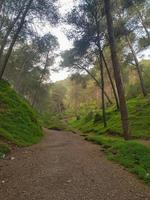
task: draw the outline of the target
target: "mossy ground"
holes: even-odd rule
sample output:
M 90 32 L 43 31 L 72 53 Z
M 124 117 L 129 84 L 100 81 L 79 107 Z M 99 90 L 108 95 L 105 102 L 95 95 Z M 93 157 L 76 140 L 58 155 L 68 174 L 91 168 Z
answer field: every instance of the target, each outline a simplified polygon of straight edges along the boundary
M 42 137 L 42 129 L 39 121 L 38 120 L 38 115 L 29 104 L 26 100 L 17 94 L 13 89 L 10 84 L 9 84 L 5 81 L 0 81 L 0 135 L 1 137 L 11 141 L 13 143 L 22 146 L 26 146 L 31 145 L 38 142 Z M 0 146 L 0 152 L 6 151 L 5 150 L 5 148 Z
M 102 117 L 99 118 L 99 120 L 95 121 L 95 117 L 98 113 L 101 117 L 101 111 L 94 111 L 92 115 L 88 119 L 88 115 L 89 114 L 85 113 L 84 114 L 80 113 L 80 120 L 72 119 L 69 123 L 71 126 L 82 131 L 83 132 L 87 133 L 88 132 L 93 132 L 97 134 L 102 134 L 108 132 L 121 135 L 122 131 L 121 126 L 121 121 L 119 112 L 114 108 L 116 107 L 111 107 L 106 110 L 107 123 L 107 128 L 104 128 L 103 125 L 102 121 Z M 150 98 L 149 96 L 145 98 L 138 97 L 132 99 L 127 102 L 128 106 L 129 116 L 130 130 L 132 137 L 139 138 L 150 138 Z
M 143 180 L 148 184 L 150 185 L 150 147 L 145 146 L 135 141 L 124 141 L 123 139 L 105 136 L 99 135 L 88 135 L 86 139 L 95 143 L 102 145 L 102 146 L 105 150 L 106 153 L 108 157 L 108 159 L 115 161 L 127 168 L 130 172 L 135 173 L 139 178 Z

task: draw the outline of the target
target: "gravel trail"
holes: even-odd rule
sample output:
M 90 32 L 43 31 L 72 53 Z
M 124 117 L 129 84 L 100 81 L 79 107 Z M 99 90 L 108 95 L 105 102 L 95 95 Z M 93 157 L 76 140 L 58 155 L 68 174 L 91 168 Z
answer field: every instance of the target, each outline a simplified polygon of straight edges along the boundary
M 82 137 L 71 133 L 45 130 L 45 136 L 41 143 L 32 146 L 27 148 L 22 148 L 18 150 L 14 150 L 8 157 L 3 160 L 0 160 L 0 200 L 150 200 L 150 189 L 140 181 L 133 175 L 129 173 L 120 166 L 108 160 L 101 150 L 100 146 L 84 141 Z

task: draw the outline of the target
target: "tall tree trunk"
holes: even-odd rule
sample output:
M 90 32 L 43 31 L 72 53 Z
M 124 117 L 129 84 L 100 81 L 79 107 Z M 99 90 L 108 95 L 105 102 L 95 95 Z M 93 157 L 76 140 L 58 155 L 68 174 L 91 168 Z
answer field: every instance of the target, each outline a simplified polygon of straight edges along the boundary
M 103 121 L 104 127 L 107 127 L 106 114 L 105 105 L 104 90 L 104 73 L 103 60 L 102 56 L 101 43 L 100 28 L 98 13 L 99 12 L 96 8 L 95 12 L 94 16 L 93 14 L 95 21 L 96 25 L 97 39 L 96 43 L 98 48 L 98 62 L 100 71 L 101 85 L 101 91 L 102 105 Z
M 119 110 L 119 103 L 117 94 L 114 83 L 112 79 L 111 74 L 108 67 L 105 57 L 103 53 L 104 52 L 100 52 L 102 53 L 102 57 L 106 68 L 107 72 L 111 85 L 113 92 L 115 98 L 116 104 L 117 109 Z
M 105 105 L 104 90 L 104 73 L 103 62 L 102 58 L 101 51 L 99 51 L 100 55 L 99 56 L 99 60 L 98 58 L 99 62 L 99 64 L 101 79 L 101 85 L 102 87 L 101 92 L 102 102 L 102 106 L 103 120 L 104 127 L 107 127 L 106 114 Z
M 20 17 L 21 14 L 23 10 L 23 7 L 22 7 L 18 14 L 12 23 L 13 24 L 9 24 L 11 25 L 9 26 L 5 35 L 1 43 L 0 54 L 0 65 L 1 67 L 2 58 L 4 49 L 7 43 L 7 40 L 11 32 L 14 27 L 14 26 Z
M 111 57 L 114 71 L 114 75 L 117 89 L 118 93 L 119 100 L 120 104 L 120 108 L 122 124 L 124 139 L 128 140 L 130 137 L 129 130 L 128 113 L 125 97 L 123 84 L 121 76 L 119 60 L 118 59 L 116 47 L 116 44 L 114 36 L 113 20 L 112 18 L 111 11 L 110 0 L 104 0 L 105 12 L 107 20 L 107 26 L 109 38 L 110 47 L 111 53 Z
M 142 71 L 137 57 L 132 45 L 129 37 L 127 36 L 129 35 L 126 35 L 126 39 L 129 47 L 132 53 L 135 63 L 137 71 L 140 81 L 141 88 L 143 95 L 143 96 L 147 96 L 146 88 L 145 87 L 143 78 L 142 73 Z
M 18 24 L 18 28 L 16 32 L 17 33 L 15 33 L 11 43 L 6 54 L 3 65 L 2 64 L 2 68 L 0 72 L 0 79 L 2 79 L 4 72 L 8 62 L 10 56 L 13 48 L 15 44 L 19 34 L 24 24 L 26 16 L 28 12 L 33 1 L 34 0 L 29 0 L 29 1 L 23 14 L 19 25 Z

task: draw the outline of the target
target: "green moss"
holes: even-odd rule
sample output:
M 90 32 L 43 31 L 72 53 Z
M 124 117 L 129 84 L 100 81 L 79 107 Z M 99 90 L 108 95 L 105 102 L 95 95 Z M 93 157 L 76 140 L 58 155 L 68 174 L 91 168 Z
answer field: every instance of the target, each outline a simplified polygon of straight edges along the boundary
M 138 138 L 150 138 L 150 98 L 149 96 L 145 98 L 143 98 L 139 97 L 128 100 L 127 104 L 128 106 L 129 116 L 130 130 L 133 137 Z M 115 106 L 111 107 L 106 110 L 107 120 L 108 125 L 106 129 L 103 126 L 102 120 L 95 121 L 95 117 L 98 113 L 96 112 L 93 118 L 91 121 L 85 122 L 84 117 L 85 119 L 85 114 L 81 115 L 80 116 L 80 120 L 71 120 L 69 123 L 71 126 L 84 132 L 93 132 L 98 134 L 102 134 L 106 132 L 111 131 L 111 133 L 119 133 L 121 136 L 122 130 L 121 121 L 120 116 L 120 112 L 116 111 Z M 99 111 L 99 115 L 100 117 L 101 115 L 101 111 Z
M 115 138 L 103 136 L 93 135 L 91 135 L 87 137 L 87 140 L 92 141 L 103 146 L 104 150 L 105 148 L 107 150 L 105 151 L 109 159 L 115 161 L 119 163 L 125 167 L 131 172 L 136 174 L 139 178 L 143 180 L 150 185 L 150 148 L 138 143 L 139 142 L 131 141 L 125 141 L 119 138 Z
M 19 96 L 11 87 L 8 83 L 4 81 L 0 81 L 0 135 L 9 140 L 10 140 L 18 145 L 25 146 L 30 145 L 36 143 L 41 140 L 42 134 L 42 129 L 38 120 L 38 116 L 37 114 L 28 103 L 25 99 Z

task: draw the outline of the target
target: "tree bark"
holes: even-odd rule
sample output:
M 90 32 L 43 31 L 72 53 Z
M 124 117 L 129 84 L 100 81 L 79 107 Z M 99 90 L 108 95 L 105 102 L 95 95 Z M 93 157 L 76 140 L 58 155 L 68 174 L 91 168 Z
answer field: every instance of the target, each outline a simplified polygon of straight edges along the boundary
M 19 34 L 24 24 L 26 16 L 28 12 L 33 1 L 34 0 L 29 0 L 29 1 L 23 14 L 19 25 L 17 30 L 16 33 L 15 33 L 11 43 L 6 54 L 2 67 L 1 71 L 0 72 L 0 80 L 2 79 L 4 72 L 8 62 L 10 56 L 13 48 L 15 44 Z
M 135 64 L 137 71 L 140 81 L 141 89 L 144 97 L 147 96 L 147 92 L 145 87 L 143 78 L 142 73 L 142 71 L 138 60 L 135 52 L 132 45 L 129 37 L 127 36 L 129 35 L 126 35 L 126 39 L 129 47 L 132 53 L 135 63 Z
M 105 105 L 104 90 L 104 73 L 103 62 L 101 52 L 100 50 L 99 54 L 100 52 L 99 59 L 99 64 L 101 79 L 101 83 L 102 87 L 101 91 L 102 101 L 102 106 L 103 120 L 104 127 L 107 127 L 106 114 Z
M 107 22 L 107 26 L 109 38 L 110 48 L 111 52 L 111 56 L 113 67 L 115 80 L 118 93 L 119 100 L 120 106 L 121 118 L 122 122 L 123 134 L 125 140 L 128 140 L 130 137 L 129 130 L 128 113 L 125 97 L 123 84 L 121 76 L 119 60 L 118 59 L 116 47 L 116 44 L 114 36 L 113 20 L 112 18 L 111 9 L 110 0 L 104 0 L 105 11 Z
M 102 105 L 102 109 L 103 121 L 104 127 L 107 127 L 106 114 L 105 105 L 104 90 L 104 71 L 103 60 L 102 56 L 101 43 L 101 39 L 99 19 L 98 12 L 99 12 L 96 8 L 95 13 L 95 15 L 93 12 L 93 14 L 95 21 L 96 25 L 97 39 L 96 43 L 98 48 L 98 62 L 100 71 L 101 85 L 101 91 Z
M 114 83 L 113 82 L 109 69 L 104 55 L 102 51 L 101 54 L 102 52 L 102 57 L 106 68 L 109 79 L 111 84 L 115 99 L 116 103 L 116 106 L 119 111 L 119 107 L 120 108 L 117 94 Z

